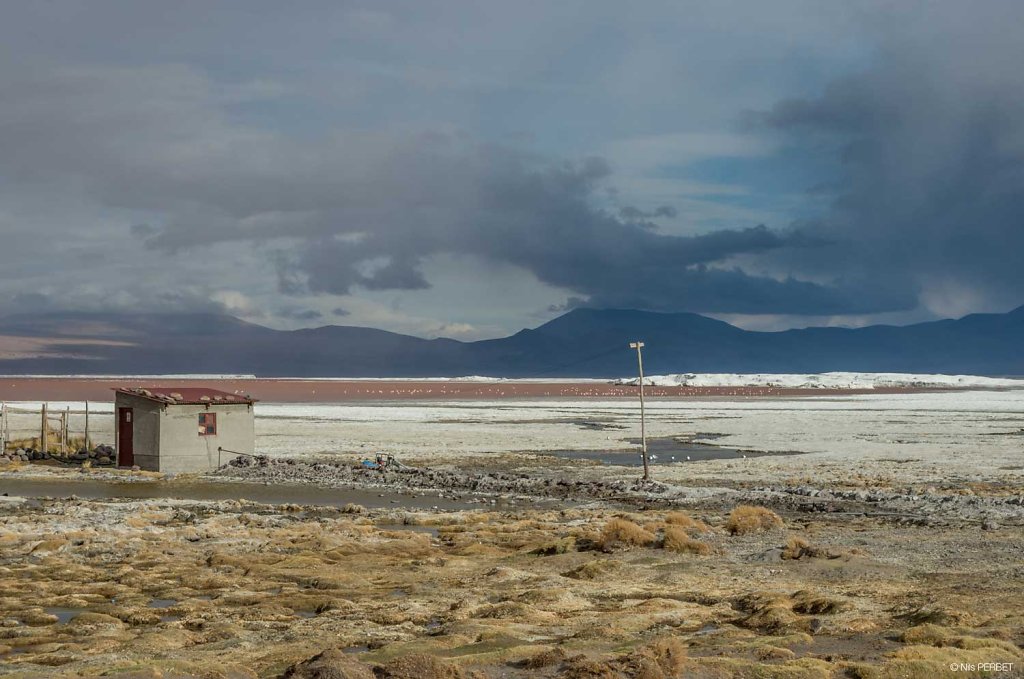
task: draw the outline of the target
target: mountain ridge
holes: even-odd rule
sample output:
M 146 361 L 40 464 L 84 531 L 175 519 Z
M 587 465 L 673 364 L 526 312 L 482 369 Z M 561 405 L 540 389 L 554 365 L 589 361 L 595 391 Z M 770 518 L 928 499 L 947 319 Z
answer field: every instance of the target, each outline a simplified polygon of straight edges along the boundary
M 959 373 L 990 375 L 1024 374 L 1024 309 L 1023 305 L 1007 313 L 976 314 L 903 326 L 877 325 L 858 328 L 816 327 L 778 331 L 750 331 L 691 312 L 666 313 L 627 309 L 575 309 L 542 324 L 501 338 L 473 341 L 444 338 L 428 339 L 369 327 L 332 325 L 294 330 L 277 330 L 218 313 L 142 314 L 80 312 L 27 314 L 0 317 L 0 374 L 161 374 L 236 373 L 275 377 L 435 377 L 473 375 L 517 377 L 618 377 L 635 372 L 635 356 L 628 351 L 628 342 L 641 338 L 647 345 L 644 356 L 646 373 L 659 374 L 696 372 L 803 373 L 836 371 L 869 372 Z M 21 348 L 13 339 L 31 340 L 32 350 Z

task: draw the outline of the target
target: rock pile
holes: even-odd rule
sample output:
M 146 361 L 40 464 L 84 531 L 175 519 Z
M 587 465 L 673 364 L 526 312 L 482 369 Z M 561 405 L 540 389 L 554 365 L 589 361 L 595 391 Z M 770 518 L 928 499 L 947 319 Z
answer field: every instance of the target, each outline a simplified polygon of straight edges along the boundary
M 630 479 L 588 480 L 540 474 L 533 475 L 493 472 L 474 473 L 434 468 L 369 468 L 341 460 L 309 460 L 260 457 L 248 458 L 235 458 L 214 474 L 269 483 L 303 483 L 326 487 L 375 487 L 395 489 L 440 490 L 457 499 L 465 494 L 496 495 L 514 498 L 540 498 L 576 501 L 604 500 L 631 503 L 670 505 L 712 501 L 745 502 L 801 513 L 859 513 L 890 518 L 893 522 L 929 526 L 989 522 L 996 526 L 1007 522 L 1017 525 L 1024 521 L 1024 498 L 1019 496 L 983 497 L 907 489 L 903 490 L 844 490 L 810 487 L 759 487 L 745 490 L 717 487 L 696 487 Z
M 91 451 L 84 451 L 80 450 L 79 455 L 85 452 L 96 465 L 115 464 L 115 450 L 111 445 L 102 444 L 97 446 Z
M 870 514 L 889 513 L 895 521 L 918 525 L 937 525 L 960 521 L 997 525 L 996 519 L 1017 524 L 1024 522 L 1024 496 L 1014 494 L 983 496 L 965 493 L 956 489 L 940 490 L 934 487 L 885 489 L 879 488 L 849 490 L 845 489 L 816 488 L 809 486 L 766 486 L 752 489 L 752 492 L 775 498 L 774 505 L 802 511 L 829 511 L 829 507 L 844 510 L 858 509 Z
M 49 452 L 28 448 L 19 447 L 15 449 L 4 451 L 0 456 L 0 462 L 29 462 L 56 459 L 67 462 L 76 462 L 81 463 L 89 460 L 92 465 L 102 466 L 115 464 L 115 450 L 111 445 L 101 444 L 90 450 L 83 448 L 72 454 L 65 456 L 55 455 Z
M 323 486 L 351 486 L 441 490 L 446 491 L 525 497 L 557 498 L 570 500 L 665 499 L 672 487 L 658 482 L 637 480 L 579 480 L 497 472 L 471 473 L 440 469 L 402 467 L 398 468 L 375 469 L 336 460 L 303 460 L 260 457 L 250 458 L 241 457 L 232 460 L 215 474 L 273 483 L 308 483 Z
M 35 460 L 40 460 L 49 458 L 49 454 L 32 448 L 20 448 L 5 451 L 0 457 L 0 462 L 5 461 L 16 461 L 27 462 Z

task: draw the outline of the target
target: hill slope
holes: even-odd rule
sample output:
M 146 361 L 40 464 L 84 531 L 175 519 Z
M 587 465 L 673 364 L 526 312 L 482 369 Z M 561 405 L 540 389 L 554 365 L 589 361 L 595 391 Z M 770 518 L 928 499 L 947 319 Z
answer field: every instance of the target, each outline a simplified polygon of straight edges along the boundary
M 639 337 L 646 342 L 645 366 L 648 373 L 713 372 L 807 373 L 828 371 L 1005 374 L 1024 374 L 1024 311 L 1023 307 L 1005 314 L 977 314 L 958 319 L 903 326 L 872 326 L 858 329 L 814 328 L 776 332 L 749 332 L 722 322 L 691 313 L 664 314 L 640 311 L 577 309 L 542 325 L 501 339 L 471 342 L 442 339 L 430 340 L 363 327 L 333 326 L 292 331 L 278 331 L 216 314 L 43 314 L 0 317 L 0 374 L 145 374 L 250 373 L 265 376 L 396 377 L 482 375 L 517 377 L 612 377 L 633 374 L 636 362 L 626 343 Z

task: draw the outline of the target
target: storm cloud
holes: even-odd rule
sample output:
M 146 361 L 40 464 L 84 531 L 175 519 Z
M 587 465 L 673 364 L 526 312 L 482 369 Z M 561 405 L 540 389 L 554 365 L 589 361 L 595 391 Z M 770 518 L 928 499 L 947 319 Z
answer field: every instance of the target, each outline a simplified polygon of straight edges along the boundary
M 162 224 L 134 225 L 129 231 L 149 248 L 174 254 L 226 243 L 278 246 L 268 258 L 277 269 L 280 292 L 291 295 L 307 292 L 348 295 L 358 290 L 416 290 L 431 287 L 420 267 L 426 258 L 440 254 L 468 255 L 519 267 L 546 283 L 583 295 L 594 305 L 635 305 L 654 309 L 734 312 L 827 313 L 859 312 L 869 308 L 841 289 L 794 280 L 751 277 L 738 268 L 717 266 L 733 257 L 783 249 L 817 248 L 820 242 L 797 231 L 775 231 L 759 226 L 687 236 L 659 233 L 651 219 L 674 216 L 672 207 L 659 207 L 649 213 L 626 207 L 617 215 L 595 205 L 597 188 L 614 180 L 607 161 L 594 157 L 575 162 L 553 159 L 443 131 L 381 132 L 371 135 L 334 135 L 310 145 L 228 123 L 219 105 L 234 93 L 217 93 L 199 75 L 176 67 L 111 71 L 71 70 L 9 84 L 22 95 L 6 116 L 18 134 L 5 137 L 0 149 L 25 160 L 12 168 L 20 177 L 35 178 L 55 167 L 107 206 L 160 213 Z M 77 110 L 101 111 L 105 107 L 118 110 L 82 117 Z
M 307 20 L 272 8 L 239 14 L 229 2 L 215 10 L 97 2 L 89 11 L 69 2 L 62 10 L 12 9 L 0 45 L 0 83 L 6 98 L 0 113 L 0 313 L 38 307 L 215 309 L 294 327 L 332 317 L 414 331 L 442 327 L 512 329 L 575 305 L 759 316 L 863 318 L 896 313 L 927 317 L 1017 306 L 1024 286 L 1024 86 L 1015 72 L 1024 52 L 1014 33 L 1024 11 L 1010 2 L 971 8 L 953 2 L 896 8 L 865 2 L 849 13 L 813 11 L 816 3 L 793 2 L 746 12 L 750 26 L 731 23 L 735 7 L 695 13 L 654 2 L 630 18 L 601 2 L 562 12 L 541 8 L 487 12 L 458 3 L 433 14 L 402 6 L 315 5 Z M 247 61 L 215 47 L 237 29 Z M 158 40 L 157 22 L 178 27 L 174 39 Z M 54 264 L 45 274 L 36 263 L 45 255 Z M 422 319 L 401 309 L 429 307 Z M 813 59 L 788 49 L 796 41 Z M 568 26 L 579 40 L 563 44 Z
M 806 154 L 829 154 L 835 163 L 831 205 L 806 229 L 830 243 L 810 256 L 794 251 L 776 254 L 781 269 L 811 276 L 855 275 L 880 281 L 888 288 L 912 292 L 918 302 L 943 315 L 1010 308 L 1024 301 L 1024 272 L 1020 254 L 1024 249 L 1024 85 L 1017 66 L 1024 61 L 1024 46 L 1011 27 L 1020 23 L 1020 4 L 987 3 L 980 13 L 964 6 L 941 7 L 915 33 L 888 35 L 870 67 L 860 73 L 835 79 L 817 97 L 783 100 L 769 110 L 749 117 L 755 127 L 777 131 Z
M 777 250 L 818 248 L 823 242 L 798 231 L 777 232 L 761 226 L 689 236 L 662 234 L 648 218 L 640 224 L 594 206 L 594 194 L 600 183 L 613 179 L 605 161 L 596 157 L 573 163 L 532 157 L 504 147 L 475 144 L 432 132 L 387 145 L 386 151 L 363 148 L 357 155 L 363 172 L 338 169 L 328 198 L 309 200 L 301 195 L 307 187 L 294 186 L 295 195 L 287 195 L 287 175 L 266 190 L 285 194 L 295 210 L 209 222 L 175 221 L 145 241 L 151 247 L 173 251 L 215 241 L 294 241 L 275 256 L 282 293 L 308 292 L 347 295 L 359 290 L 418 290 L 431 286 L 421 269 L 424 259 L 441 254 L 467 255 L 520 267 L 543 282 L 584 296 L 595 306 L 635 306 L 652 309 L 756 313 L 829 314 L 854 313 L 890 308 L 876 297 L 868 299 L 836 286 L 752 276 L 738 268 L 719 266 L 731 258 Z M 351 157 L 342 144 L 327 155 L 342 158 Z M 656 216 L 672 214 L 661 207 Z

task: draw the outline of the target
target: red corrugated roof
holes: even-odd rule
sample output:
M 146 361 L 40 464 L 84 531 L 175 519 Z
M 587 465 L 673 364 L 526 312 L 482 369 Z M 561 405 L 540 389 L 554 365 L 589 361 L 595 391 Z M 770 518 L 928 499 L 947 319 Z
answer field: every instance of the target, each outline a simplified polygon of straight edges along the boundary
M 122 387 L 113 389 L 117 392 L 148 399 L 168 404 L 197 405 L 220 404 L 251 404 L 257 402 L 247 394 L 234 394 L 215 389 L 200 387 Z

